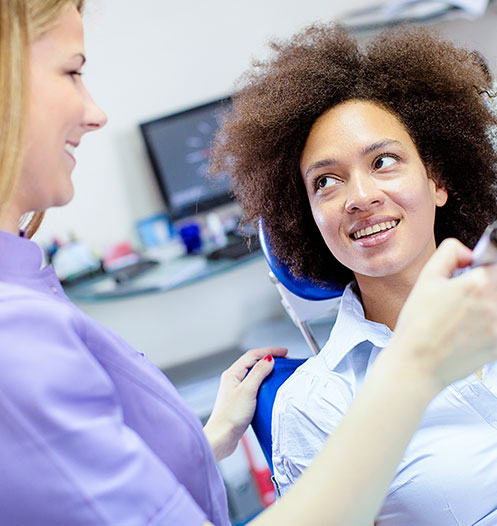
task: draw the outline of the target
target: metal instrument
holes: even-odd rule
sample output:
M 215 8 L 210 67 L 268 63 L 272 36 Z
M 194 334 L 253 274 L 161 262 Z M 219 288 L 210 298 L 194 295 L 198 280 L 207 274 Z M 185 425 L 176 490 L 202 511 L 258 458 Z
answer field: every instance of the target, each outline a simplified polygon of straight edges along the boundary
M 497 221 L 488 226 L 473 250 L 473 259 L 471 267 L 473 267 L 495 263 L 497 262 Z

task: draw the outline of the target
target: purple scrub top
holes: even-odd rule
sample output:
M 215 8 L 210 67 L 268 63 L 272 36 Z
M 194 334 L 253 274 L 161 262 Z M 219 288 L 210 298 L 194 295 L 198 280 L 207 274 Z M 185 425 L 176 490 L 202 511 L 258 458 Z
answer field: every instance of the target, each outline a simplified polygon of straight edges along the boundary
M 68 300 L 51 266 L 42 269 L 42 251 L 33 241 L 0 231 L 0 523 L 8 525 L 88 525 L 136 526 L 151 525 L 194 526 L 208 520 L 217 526 L 229 526 L 225 488 L 199 420 L 188 408 L 162 372 L 115 334 L 92 320 Z M 135 323 L 140 323 L 140 312 Z

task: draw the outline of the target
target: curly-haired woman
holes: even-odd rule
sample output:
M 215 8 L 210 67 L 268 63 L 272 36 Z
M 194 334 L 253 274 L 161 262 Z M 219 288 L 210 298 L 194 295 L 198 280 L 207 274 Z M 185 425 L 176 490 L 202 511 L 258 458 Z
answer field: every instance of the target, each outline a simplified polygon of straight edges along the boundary
M 382 348 L 389 343 L 401 309 L 424 266 L 442 240 L 453 236 L 472 247 L 488 223 L 497 217 L 496 181 L 497 155 L 493 146 L 496 118 L 490 107 L 491 79 L 481 55 L 458 48 L 423 29 L 404 28 L 379 34 L 363 50 L 347 31 L 337 26 L 312 26 L 286 42 L 273 44 L 274 55 L 245 76 L 234 97 L 233 111 L 226 118 L 214 149 L 213 170 L 229 169 L 247 221 L 263 220 L 275 253 L 297 277 L 305 275 L 318 282 L 332 279 L 346 286 L 337 319 L 327 343 L 319 355 L 305 362 L 278 392 L 273 414 L 273 448 L 275 476 L 284 493 L 306 468 L 347 411 Z M 497 364 L 491 364 L 444 390 L 429 407 L 404 456 L 377 519 L 377 525 L 414 525 L 497 524 Z M 379 415 L 370 414 L 372 430 Z

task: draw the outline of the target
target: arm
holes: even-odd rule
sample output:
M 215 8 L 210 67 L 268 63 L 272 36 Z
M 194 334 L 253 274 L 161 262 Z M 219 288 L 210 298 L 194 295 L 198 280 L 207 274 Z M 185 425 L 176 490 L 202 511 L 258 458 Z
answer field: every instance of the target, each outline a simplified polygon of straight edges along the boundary
M 392 345 L 380 355 L 359 395 L 335 432 L 326 443 L 311 465 L 298 480 L 294 487 L 279 501 L 279 505 L 254 521 L 254 525 L 276 524 L 279 520 L 286 524 L 303 524 L 307 517 L 310 524 L 362 525 L 372 523 L 385 495 L 399 461 L 429 402 L 436 393 L 430 381 L 407 368 L 408 362 L 393 356 L 399 350 Z M 375 426 L 371 426 L 371 414 L 375 414 Z

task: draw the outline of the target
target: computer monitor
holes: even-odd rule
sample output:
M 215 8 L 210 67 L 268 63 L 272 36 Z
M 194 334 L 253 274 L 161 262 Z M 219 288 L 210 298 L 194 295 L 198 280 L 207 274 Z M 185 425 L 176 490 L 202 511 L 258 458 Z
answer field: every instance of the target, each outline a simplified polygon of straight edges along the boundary
M 206 175 L 211 143 L 215 132 L 219 125 L 223 111 L 229 109 L 231 102 L 229 98 L 225 98 L 139 124 L 154 172 L 171 218 L 175 220 L 217 207 L 230 201 L 230 178 L 226 175 L 218 177 L 214 180 Z

